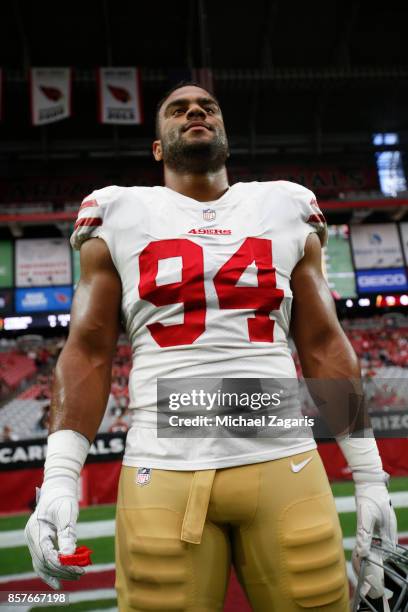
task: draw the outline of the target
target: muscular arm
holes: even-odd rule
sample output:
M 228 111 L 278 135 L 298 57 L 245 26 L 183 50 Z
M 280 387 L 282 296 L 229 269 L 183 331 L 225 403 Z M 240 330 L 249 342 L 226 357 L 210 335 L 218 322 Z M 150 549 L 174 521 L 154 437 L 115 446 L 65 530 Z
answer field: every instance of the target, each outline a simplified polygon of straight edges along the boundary
M 337 319 L 333 301 L 321 269 L 321 249 L 318 237 L 314 234 L 308 237 L 304 256 L 295 269 L 292 276 L 292 287 L 294 298 L 292 321 L 292 331 L 308 386 L 327 424 L 336 438 L 351 471 L 355 486 L 357 517 L 356 544 L 353 551 L 353 566 L 359 573 L 361 560 L 370 555 L 372 537 L 376 535 L 390 550 L 395 550 L 397 539 L 396 519 L 386 485 L 389 477 L 384 471 L 364 402 L 358 360 Z M 383 576 L 374 565 L 368 563 L 362 571 L 365 593 L 374 598 L 382 597 L 384 590 Z
M 298 353 L 304 376 L 308 381 L 309 389 L 313 397 L 319 399 L 319 409 L 335 435 L 349 430 L 353 422 L 353 429 L 361 429 L 368 426 L 368 417 L 362 406 L 362 390 L 360 369 L 357 357 L 337 318 L 334 303 L 321 269 L 321 249 L 320 242 L 316 234 L 311 234 L 307 239 L 304 256 L 294 269 L 291 281 L 293 296 L 293 306 L 291 322 L 291 331 Z
M 110 256 L 107 246 L 103 240 L 94 238 L 84 243 L 81 248 L 81 278 L 75 294 L 72 309 L 69 336 L 57 363 L 54 381 L 51 406 L 50 434 L 59 430 L 67 429 L 79 432 L 92 442 L 96 434 L 105 411 L 110 391 L 112 362 L 120 325 L 121 282 Z
M 292 275 L 291 284 L 293 295 L 293 306 L 291 322 L 291 330 L 299 356 L 305 378 L 360 378 L 360 370 L 357 358 L 354 351 L 337 318 L 335 307 L 331 294 L 323 274 L 321 264 L 321 249 L 320 242 L 316 234 L 310 234 L 307 240 L 304 256 L 295 268 Z

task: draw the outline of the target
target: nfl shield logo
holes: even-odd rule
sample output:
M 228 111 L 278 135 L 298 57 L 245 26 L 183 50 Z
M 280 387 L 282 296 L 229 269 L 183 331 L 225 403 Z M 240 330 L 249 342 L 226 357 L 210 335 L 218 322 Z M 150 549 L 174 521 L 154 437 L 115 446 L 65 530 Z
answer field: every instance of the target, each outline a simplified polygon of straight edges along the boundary
M 203 210 L 203 217 L 205 221 L 211 221 L 215 220 L 216 216 L 216 211 L 212 209 L 208 208 Z
M 149 484 L 151 480 L 151 470 L 150 468 L 146 468 L 142 467 L 144 468 L 138 468 L 136 480 L 136 483 L 141 486 Z

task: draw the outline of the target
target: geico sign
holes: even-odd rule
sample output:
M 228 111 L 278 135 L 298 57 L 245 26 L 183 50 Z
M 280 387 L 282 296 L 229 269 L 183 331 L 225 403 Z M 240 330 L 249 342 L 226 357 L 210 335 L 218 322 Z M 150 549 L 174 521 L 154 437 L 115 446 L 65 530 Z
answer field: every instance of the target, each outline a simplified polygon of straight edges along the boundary
M 358 278 L 358 282 L 359 286 L 363 287 L 394 286 L 405 286 L 406 282 L 405 274 L 401 273 L 389 273 L 385 274 L 381 274 L 361 276 Z

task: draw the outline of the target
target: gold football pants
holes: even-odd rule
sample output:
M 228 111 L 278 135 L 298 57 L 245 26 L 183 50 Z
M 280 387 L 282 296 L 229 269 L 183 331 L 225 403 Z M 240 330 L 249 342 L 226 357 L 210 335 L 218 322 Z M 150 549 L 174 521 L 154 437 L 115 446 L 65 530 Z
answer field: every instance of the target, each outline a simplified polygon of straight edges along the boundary
M 281 459 L 231 468 L 193 472 L 158 470 L 151 470 L 151 480 L 145 484 L 137 484 L 137 468 L 122 466 L 119 486 L 116 527 L 116 585 L 120 612 L 214 612 L 222 610 L 232 562 L 254 612 L 345 612 L 349 609 L 347 580 L 340 525 L 326 474 L 317 450 Z

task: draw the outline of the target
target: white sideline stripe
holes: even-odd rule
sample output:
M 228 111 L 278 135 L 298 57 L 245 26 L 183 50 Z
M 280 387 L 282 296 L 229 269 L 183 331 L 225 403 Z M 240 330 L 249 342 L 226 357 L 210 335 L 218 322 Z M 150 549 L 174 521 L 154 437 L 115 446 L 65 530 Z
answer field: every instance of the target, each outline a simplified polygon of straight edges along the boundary
M 354 537 L 345 537 L 347 538 L 343 538 L 343 546 L 344 550 L 348 551 L 352 551 L 354 547 L 356 538 Z
M 20 573 L 8 575 L 0 576 L 0 584 L 18 580 L 24 581 L 36 578 L 38 576 L 33 572 L 27 572 L 23 573 Z M 107 571 L 111 571 L 115 569 L 115 563 L 106 563 L 104 564 L 95 564 L 86 568 L 86 573 L 93 573 Z M 347 551 L 352 551 L 355 544 L 355 537 L 345 537 L 343 540 L 343 548 Z M 354 577 L 354 573 L 350 562 L 347 562 L 347 571 L 350 581 L 353 582 Z M 398 538 L 408 538 L 408 531 L 398 532 Z M 104 609 L 104 612 L 109 612 L 109 610 Z M 92 612 L 98 612 L 100 611 L 93 610 Z
M 114 536 L 115 530 L 115 519 L 107 520 L 93 521 L 78 523 L 77 528 L 78 539 L 96 538 Z M 9 531 L 0 531 L 0 549 L 22 546 L 26 546 L 23 530 L 13 530 Z M 335 497 L 336 508 L 339 513 L 346 512 L 355 512 L 356 509 L 354 496 L 346 496 L 342 497 Z M 408 508 L 408 492 L 395 492 L 390 494 L 391 499 L 394 507 L 399 507 Z
M 111 598 L 116 599 L 117 595 L 115 589 L 95 589 L 93 590 L 88 590 L 72 592 L 69 593 L 69 599 L 70 603 L 75 603 L 83 601 L 90 601 L 102 599 L 109 599 Z
M 102 537 L 113 536 L 115 532 L 115 519 L 105 520 L 77 523 L 77 533 L 78 539 L 95 538 Z M 26 546 L 26 542 L 24 536 L 24 530 L 0 531 L 0 549 L 22 546 Z
M 0 576 L 0 584 L 16 580 L 20 580 L 23 581 L 33 579 L 39 576 L 33 572 L 27 572 L 21 573 Z M 86 567 L 86 573 L 94 573 L 112 570 L 116 569 L 115 568 L 115 563 L 107 563 L 105 564 L 96 564 Z
M 346 496 L 344 497 L 335 497 L 336 508 L 339 513 L 346 512 L 356 512 L 355 500 L 354 496 Z M 408 507 L 408 492 L 402 491 L 404 492 L 395 492 L 390 494 L 391 499 L 394 507 Z

